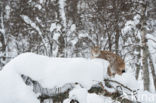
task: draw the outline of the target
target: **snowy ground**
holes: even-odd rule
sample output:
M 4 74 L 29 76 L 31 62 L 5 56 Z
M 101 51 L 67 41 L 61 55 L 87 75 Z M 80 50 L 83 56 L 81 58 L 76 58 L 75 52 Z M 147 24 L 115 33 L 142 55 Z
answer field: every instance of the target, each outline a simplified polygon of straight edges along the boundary
M 38 94 L 36 94 L 33 92 L 31 87 L 27 86 L 24 82 L 21 77 L 21 74 L 23 74 L 30 77 L 34 80 L 39 82 L 44 88 L 49 88 L 60 87 L 68 83 L 73 83 L 77 82 L 81 84 L 83 88 L 78 85 L 76 85 L 74 89 L 69 93 L 69 98 L 68 98 L 63 102 L 66 103 L 70 103 L 68 102 L 72 99 L 76 99 L 81 103 L 111 103 L 114 101 L 110 98 L 87 92 L 91 87 L 93 85 L 97 83 L 97 81 L 103 81 L 104 78 L 107 78 L 107 73 L 106 75 L 107 70 L 108 62 L 100 59 L 96 59 L 74 58 L 51 58 L 31 53 L 24 53 L 26 54 L 22 54 L 14 59 L 4 66 L 3 70 L 1 71 L 0 72 L 0 103 L 39 103 L 39 100 L 37 98 Z M 139 89 L 139 85 L 135 78 L 133 74 L 127 71 L 128 72 L 124 74 L 121 76 L 117 75 L 111 80 L 115 80 L 134 90 L 135 90 Z M 138 100 L 147 103 L 155 103 L 156 101 L 154 97 L 156 97 L 156 94 L 142 91 L 140 90 L 138 93 Z M 133 100 L 133 95 L 131 98 L 127 97 Z M 147 99 L 150 95 L 151 99 Z M 117 84 L 112 84 L 115 85 Z M 122 95 L 125 96 L 127 95 Z

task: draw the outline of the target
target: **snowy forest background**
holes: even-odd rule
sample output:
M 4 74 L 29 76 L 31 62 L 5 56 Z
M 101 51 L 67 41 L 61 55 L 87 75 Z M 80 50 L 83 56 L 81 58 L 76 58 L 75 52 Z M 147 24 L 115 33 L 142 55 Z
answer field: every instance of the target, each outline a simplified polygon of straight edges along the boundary
M 156 24 L 156 0 L 0 0 L 0 70 L 7 63 L 12 59 L 18 55 L 25 52 L 33 52 L 38 54 L 45 55 L 51 57 L 79 57 L 90 58 L 90 51 L 91 47 L 97 45 L 103 50 L 108 50 L 117 54 L 121 56 L 125 61 L 126 65 L 126 69 L 132 71 L 135 75 L 136 79 L 142 78 L 144 82 L 144 89 L 151 92 L 155 92 L 156 88 Z

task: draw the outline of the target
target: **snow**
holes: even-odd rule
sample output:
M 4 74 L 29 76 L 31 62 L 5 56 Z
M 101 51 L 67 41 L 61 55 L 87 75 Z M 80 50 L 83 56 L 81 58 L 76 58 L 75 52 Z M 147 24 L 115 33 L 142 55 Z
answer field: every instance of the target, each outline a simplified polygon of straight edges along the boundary
M 139 24 L 141 17 L 139 14 L 136 14 L 133 19 L 135 24 Z
M 52 23 L 50 27 L 50 32 L 54 32 L 53 31 L 56 27 L 56 23 Z
M 141 89 L 140 88 L 138 81 L 136 80 L 134 75 L 132 74 L 134 73 L 129 72 L 125 72 L 127 73 L 123 73 L 120 77 L 119 75 L 115 75 L 115 77 L 111 79 L 117 81 L 126 86 L 132 89 L 133 90 Z
M 6 19 L 9 19 L 10 15 L 10 13 L 11 9 L 9 5 L 8 5 L 5 7 Z
M 41 4 L 44 3 L 44 0 L 39 0 Z
M 79 35 L 79 38 L 88 37 L 88 34 L 86 33 L 79 33 L 78 37 Z
M 112 98 L 100 96 L 94 93 L 92 94 L 88 94 L 87 97 L 87 103 L 118 103 L 120 102 L 116 102 L 111 99 Z
M 41 23 L 41 21 L 37 16 L 36 18 L 37 22 Z
M 40 4 L 37 4 L 34 6 L 40 10 L 42 7 Z
M 69 94 L 69 98 L 63 101 L 65 102 L 62 103 L 71 103 L 69 102 L 73 99 L 74 100 L 78 100 L 79 102 L 80 103 L 112 103 L 113 102 L 111 98 L 98 95 L 94 93 L 88 93 L 86 89 L 84 88 L 79 87 L 81 86 L 76 86 Z M 115 103 L 117 103 L 116 101 Z
M 102 81 L 104 77 L 104 71 L 106 75 L 106 73 L 108 64 L 108 62 L 100 59 L 94 59 L 74 58 L 51 58 L 44 56 L 38 55 L 31 53 L 25 53 L 20 55 L 14 59 L 4 67 L 16 69 L 15 70 L 20 74 L 23 74 L 30 77 L 34 80 L 39 81 L 39 82 L 43 87 L 48 88 L 52 88 L 56 86 L 62 86 L 67 83 L 73 83 L 77 82 L 82 84 L 85 87 L 90 88 L 94 83 L 94 81 Z
M 85 89 L 79 88 L 77 88 L 70 93 L 71 97 L 72 97 L 75 92 L 76 94 L 82 96 L 78 93 L 80 92 L 84 94 L 83 97 L 77 97 L 84 101 L 87 90 L 93 85 L 98 83 L 94 81 L 103 81 L 105 75 L 107 70 L 108 62 L 100 59 L 95 59 L 75 58 L 52 58 L 35 54 L 31 53 L 25 53 L 18 56 L 5 65 L 2 71 L 0 71 L 0 98 L 0 103 L 40 103 L 37 99 L 37 95 L 32 92 L 32 88 L 26 86 L 24 82 L 21 77 L 21 74 L 28 76 L 34 80 L 39 82 L 44 88 L 51 88 L 60 87 L 68 83 L 80 83 L 84 88 Z M 87 102 L 83 102 L 81 103 L 85 103 Z
M 82 87 L 78 86 L 74 88 L 69 94 L 69 98 L 75 100 L 77 100 L 81 103 L 86 103 L 87 101 L 87 90 L 84 88 L 80 88 Z
M 61 28 L 62 28 L 60 24 L 58 23 L 54 23 L 56 22 L 52 23 L 51 24 L 50 29 L 49 29 L 52 34 L 53 40 L 54 40 L 58 41 L 58 37 L 59 38 L 61 34 L 60 31 L 61 33 Z
M 39 34 L 40 38 L 41 36 L 42 41 L 44 44 L 45 46 L 46 42 L 43 37 L 42 33 L 40 29 L 28 16 L 24 15 L 20 15 L 25 22 L 30 25 L 31 25 L 31 27 L 35 29 Z
M 123 28 L 121 32 L 123 33 L 121 34 L 125 34 L 131 31 L 132 31 L 132 29 L 136 28 L 136 25 L 140 22 L 140 18 L 141 18 L 138 14 L 134 16 L 133 20 L 130 20 L 125 23 L 125 27 Z
M 78 41 L 78 39 L 76 38 L 72 40 L 69 41 L 71 42 L 74 47 L 75 45 Z
M 37 30 L 40 35 L 42 34 L 39 28 L 38 26 L 37 28 L 37 26 L 29 17 L 25 15 L 21 15 L 21 16 L 26 23 L 31 25 L 31 26 Z
M 59 0 L 60 13 L 60 15 L 62 19 L 64 27 L 66 28 L 66 22 L 65 9 L 65 4 L 66 0 Z
M 24 83 L 22 79 L 13 69 L 5 67 L 4 70 L 0 71 L 0 103 L 39 103 L 38 99 L 37 101 L 37 96 L 33 93 L 31 88 L 27 87 Z
M 57 41 L 59 38 L 61 34 L 59 32 L 55 32 L 53 35 L 53 39 Z
M 72 24 L 70 29 L 71 31 L 72 32 L 76 30 L 76 25 L 74 24 Z

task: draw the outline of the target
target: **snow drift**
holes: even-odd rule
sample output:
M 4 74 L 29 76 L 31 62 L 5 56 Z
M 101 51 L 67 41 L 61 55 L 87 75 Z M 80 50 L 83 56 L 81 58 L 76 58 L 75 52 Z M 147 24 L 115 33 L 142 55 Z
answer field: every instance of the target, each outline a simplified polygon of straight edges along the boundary
M 67 83 L 73 83 L 77 82 L 81 84 L 85 88 L 89 89 L 92 85 L 97 83 L 97 81 L 102 81 L 106 75 L 107 68 L 108 64 L 108 62 L 100 59 L 95 59 L 75 58 L 51 58 L 31 53 L 25 53 L 18 56 L 11 61 L 6 65 L 4 67 L 2 71 L 0 71 L 0 99 L 0 103 L 14 103 L 14 101 L 17 103 L 38 103 L 37 97 L 33 92 L 31 88 L 25 85 L 21 77 L 22 73 L 26 76 L 28 76 L 34 80 L 39 82 L 44 88 L 49 88 L 60 87 Z

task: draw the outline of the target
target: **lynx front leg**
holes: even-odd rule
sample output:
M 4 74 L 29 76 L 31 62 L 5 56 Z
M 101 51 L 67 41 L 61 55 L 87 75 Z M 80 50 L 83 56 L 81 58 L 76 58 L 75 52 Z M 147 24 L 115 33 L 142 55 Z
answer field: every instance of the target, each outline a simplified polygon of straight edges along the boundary
M 107 69 L 107 73 L 111 78 L 113 76 L 114 78 L 115 74 L 116 73 L 112 73 L 111 69 L 113 68 L 109 65 Z
M 110 76 L 112 76 L 110 64 L 107 69 L 107 74 Z
M 92 54 L 91 57 L 91 59 L 94 59 L 95 58 Z

